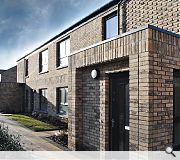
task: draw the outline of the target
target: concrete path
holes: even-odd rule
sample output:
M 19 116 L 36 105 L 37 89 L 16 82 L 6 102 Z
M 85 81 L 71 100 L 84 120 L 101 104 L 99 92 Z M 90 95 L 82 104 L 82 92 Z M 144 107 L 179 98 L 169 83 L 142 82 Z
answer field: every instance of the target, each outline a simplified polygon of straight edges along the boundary
M 0 114 L 0 123 L 4 123 L 5 126 L 8 126 L 9 130 L 9 133 L 15 135 L 20 135 L 21 143 L 24 149 L 28 151 L 61 151 L 61 149 L 57 147 L 45 139 L 45 137 L 47 137 L 56 134 L 54 133 L 59 131 L 53 131 L 39 132 L 35 132 L 25 127 L 17 122 L 10 119 L 6 116 L 2 114 Z

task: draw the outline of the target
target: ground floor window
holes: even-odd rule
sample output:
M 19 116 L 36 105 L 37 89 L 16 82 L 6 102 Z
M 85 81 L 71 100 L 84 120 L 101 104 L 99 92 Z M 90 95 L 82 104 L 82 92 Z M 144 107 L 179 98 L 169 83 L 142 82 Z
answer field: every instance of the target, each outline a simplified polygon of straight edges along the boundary
M 48 103 L 47 98 L 47 93 L 48 95 L 47 89 L 40 89 L 39 92 L 40 97 L 39 95 L 40 107 L 40 111 L 47 112 L 47 107 Z
M 66 87 L 62 88 L 57 88 L 57 114 L 61 115 L 62 116 L 67 117 L 68 115 L 68 88 Z

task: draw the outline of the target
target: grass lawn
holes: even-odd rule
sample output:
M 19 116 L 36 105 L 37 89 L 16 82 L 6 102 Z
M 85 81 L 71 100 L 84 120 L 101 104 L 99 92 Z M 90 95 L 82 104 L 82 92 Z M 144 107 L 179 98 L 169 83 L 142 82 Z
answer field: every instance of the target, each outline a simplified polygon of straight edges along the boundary
M 11 115 L 6 116 L 10 118 L 11 118 L 11 119 L 16 121 L 29 128 L 35 131 L 46 131 L 55 130 L 59 129 L 59 128 L 50 124 L 48 124 L 44 122 L 34 119 L 34 118 L 23 115 L 17 114 L 13 114 Z

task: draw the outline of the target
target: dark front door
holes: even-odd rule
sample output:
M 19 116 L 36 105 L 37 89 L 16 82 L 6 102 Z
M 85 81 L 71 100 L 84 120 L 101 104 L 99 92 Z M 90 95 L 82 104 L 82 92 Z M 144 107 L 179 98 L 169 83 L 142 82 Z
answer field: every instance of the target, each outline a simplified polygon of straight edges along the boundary
M 173 126 L 174 130 L 173 143 L 174 150 L 176 150 L 180 151 L 180 71 L 175 71 L 174 74 L 174 128 Z
M 115 74 L 111 74 L 110 77 L 110 98 L 109 127 L 109 138 L 110 150 L 115 151 L 128 151 L 129 149 L 129 73 L 127 72 L 123 72 L 121 73 Z

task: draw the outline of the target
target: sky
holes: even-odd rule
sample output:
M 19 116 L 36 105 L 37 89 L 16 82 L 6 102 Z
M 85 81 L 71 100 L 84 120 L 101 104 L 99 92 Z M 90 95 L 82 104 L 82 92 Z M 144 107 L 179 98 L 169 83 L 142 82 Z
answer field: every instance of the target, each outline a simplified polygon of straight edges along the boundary
M 20 58 L 32 51 L 39 46 L 53 37 L 78 21 L 92 12 L 110 1 L 111 0 L 0 0 L 0 69 L 7 69 L 16 65 L 16 61 Z

